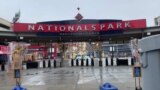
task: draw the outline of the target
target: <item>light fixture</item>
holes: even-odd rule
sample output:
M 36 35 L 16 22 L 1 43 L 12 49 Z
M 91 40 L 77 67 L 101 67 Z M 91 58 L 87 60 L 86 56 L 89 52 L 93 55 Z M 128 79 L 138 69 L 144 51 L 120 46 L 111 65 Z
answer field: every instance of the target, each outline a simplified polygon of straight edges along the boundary
M 25 38 L 22 36 L 20 36 L 20 40 L 23 40 Z
M 150 34 L 151 36 L 151 32 L 147 32 L 148 37 Z
M 90 43 L 93 44 L 95 44 L 95 42 Z

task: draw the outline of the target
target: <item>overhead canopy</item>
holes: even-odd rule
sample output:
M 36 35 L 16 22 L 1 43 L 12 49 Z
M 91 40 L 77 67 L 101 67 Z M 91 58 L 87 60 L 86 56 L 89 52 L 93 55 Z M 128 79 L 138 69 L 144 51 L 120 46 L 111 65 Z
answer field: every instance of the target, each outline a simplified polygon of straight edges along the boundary
M 116 40 L 128 40 L 132 37 L 134 37 L 141 38 L 142 34 L 146 28 L 146 21 L 145 19 L 131 20 L 124 20 L 126 21 L 120 20 L 106 20 L 88 19 L 84 19 L 80 21 L 80 22 L 76 20 L 72 20 L 56 21 L 50 21 L 34 23 L 14 23 L 13 26 L 13 34 L 11 31 L 6 37 L 3 33 L 3 38 L 6 38 L 13 41 L 18 40 L 26 41 L 30 42 L 69 42 L 74 41 L 72 42 L 93 41 L 97 41 Z M 22 39 L 19 37 L 23 37 Z

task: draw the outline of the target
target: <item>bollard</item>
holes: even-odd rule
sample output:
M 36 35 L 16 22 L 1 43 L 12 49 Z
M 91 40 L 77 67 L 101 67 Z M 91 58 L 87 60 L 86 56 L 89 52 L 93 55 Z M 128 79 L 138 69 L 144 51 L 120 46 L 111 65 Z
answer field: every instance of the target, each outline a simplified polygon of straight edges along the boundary
M 117 66 L 121 65 L 121 63 L 119 58 L 117 58 Z
M 94 66 L 94 59 L 92 57 L 91 62 L 91 66 Z
M 108 58 L 106 58 L 106 66 L 108 66 Z
M 91 66 L 91 59 L 92 58 L 88 59 L 88 65 Z
M 40 61 L 39 64 L 39 68 L 43 68 L 43 61 Z M 26 65 L 27 67 L 27 62 Z
M 86 61 L 87 60 L 83 59 L 83 66 L 86 66 Z
M 102 67 L 105 67 L 106 65 L 106 59 L 105 58 L 101 58 L 102 63 Z
M 89 62 L 87 58 L 86 60 L 86 66 L 90 65 L 89 64 Z
M 80 67 L 81 65 L 81 60 L 78 60 L 78 63 Z
M 51 68 L 51 61 L 49 59 L 48 63 L 48 67 Z
M 56 60 L 54 60 L 53 64 L 54 62 L 54 68 L 56 68 Z
M 111 58 L 111 66 L 113 66 L 113 58 Z
M 76 59 L 76 66 L 79 66 L 78 59 Z
M 43 60 L 43 68 L 47 67 L 46 66 L 45 60 Z
M 81 61 L 81 66 L 84 66 L 84 63 L 82 58 Z
M 132 67 L 134 64 L 134 60 L 135 59 L 131 58 L 131 63 Z
M 2 64 L 1 66 L 1 70 L 4 71 L 5 71 L 5 64 Z
M 130 57 L 128 57 L 128 66 L 132 66 L 132 58 Z
M 113 65 L 116 66 L 117 66 L 117 58 L 114 57 L 113 60 Z
M 74 66 L 74 62 L 72 58 L 71 61 L 71 66 Z
M 102 60 L 99 60 L 99 66 L 102 67 Z
M 106 58 L 108 59 L 108 66 L 111 66 L 111 58 L 110 57 Z

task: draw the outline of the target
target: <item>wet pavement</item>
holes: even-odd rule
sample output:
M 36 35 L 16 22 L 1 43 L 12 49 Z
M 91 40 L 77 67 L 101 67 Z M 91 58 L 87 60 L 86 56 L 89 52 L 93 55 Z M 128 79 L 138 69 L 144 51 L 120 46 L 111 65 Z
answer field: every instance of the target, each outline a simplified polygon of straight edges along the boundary
M 104 67 L 106 68 L 100 67 L 70 67 L 45 69 L 36 69 L 24 70 L 22 73 L 22 85 L 28 89 L 26 90 L 99 90 L 99 86 L 103 83 L 108 82 L 112 84 L 117 87 L 118 87 L 118 90 L 134 90 L 134 79 L 132 76 L 132 67 L 126 66 L 117 66 L 115 67 Z M 15 85 L 15 81 L 12 74 L 7 74 L 4 72 L 0 71 L 0 90 L 12 90 L 12 89 Z

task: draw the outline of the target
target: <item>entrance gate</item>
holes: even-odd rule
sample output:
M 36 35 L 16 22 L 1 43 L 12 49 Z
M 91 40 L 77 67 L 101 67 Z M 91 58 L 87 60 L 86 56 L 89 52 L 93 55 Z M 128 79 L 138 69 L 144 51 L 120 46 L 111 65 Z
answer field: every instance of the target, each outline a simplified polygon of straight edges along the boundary
M 131 60 L 133 59 L 124 57 L 123 56 L 127 56 L 128 55 L 130 51 L 127 43 L 129 42 L 132 37 L 140 38 L 142 37 L 142 33 L 129 33 L 132 31 L 141 29 L 146 28 L 146 20 L 145 19 L 141 19 L 137 20 L 129 20 L 125 21 L 121 20 L 83 20 L 79 21 L 73 20 L 61 21 L 57 21 L 39 22 L 34 24 L 32 23 L 14 23 L 13 25 L 13 29 L 15 33 L 16 33 L 18 38 L 17 38 L 18 41 L 23 41 L 39 45 L 43 44 L 48 49 L 44 49 L 50 54 L 47 54 L 47 58 L 50 59 L 54 59 L 53 56 L 52 51 L 57 49 L 54 49 L 58 47 L 53 47 L 52 43 L 58 42 L 59 49 L 60 53 L 56 55 L 61 57 L 60 65 L 61 67 L 63 62 L 66 57 L 71 57 L 70 60 L 72 59 L 73 60 L 79 58 L 74 55 L 70 55 L 66 53 L 63 52 L 65 52 L 67 48 L 66 48 L 68 41 L 72 43 L 67 45 L 69 46 L 76 43 L 74 42 L 88 42 L 84 44 L 92 50 L 91 52 L 89 49 L 85 55 L 91 57 L 90 61 L 89 59 L 84 60 L 81 58 L 81 61 L 77 61 L 73 62 L 73 65 L 71 65 L 71 61 L 70 63 L 70 67 L 71 66 L 82 64 L 87 66 L 92 63 L 91 62 L 92 58 L 96 58 L 98 62 L 94 62 L 94 64 L 99 63 L 99 66 L 113 65 L 117 65 L 120 63 L 119 60 L 128 59 L 128 62 L 125 61 L 121 64 L 126 64 L 127 62 L 130 66 L 132 64 Z M 125 52 L 127 53 L 123 53 L 124 51 L 119 48 L 124 48 L 122 47 L 126 47 L 128 51 Z M 75 53 L 78 55 L 84 55 L 82 51 L 83 51 L 84 50 L 79 50 L 82 52 Z M 117 57 L 122 55 L 123 58 L 114 58 Z M 94 45 L 95 42 L 101 42 Z M 18 37 L 23 37 L 23 39 L 21 39 Z M 83 49 L 82 45 L 80 48 Z M 110 57 L 111 58 L 106 58 L 106 57 Z M 50 43 L 49 45 L 46 43 Z M 94 51 L 93 49 L 94 46 Z M 122 52 L 120 53 L 117 52 Z

